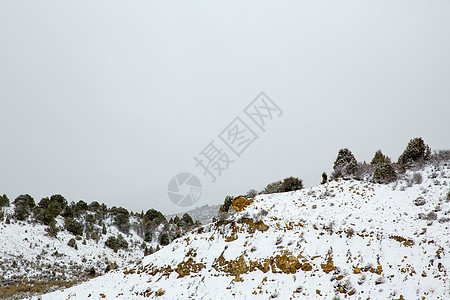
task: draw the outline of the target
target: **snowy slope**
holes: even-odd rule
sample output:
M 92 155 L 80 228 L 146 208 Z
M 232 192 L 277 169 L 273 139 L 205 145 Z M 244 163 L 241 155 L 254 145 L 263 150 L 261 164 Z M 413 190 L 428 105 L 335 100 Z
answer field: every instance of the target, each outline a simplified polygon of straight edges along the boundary
M 59 280 L 67 281 L 80 280 L 88 276 L 93 267 L 96 274 L 103 274 L 108 265 L 115 264 L 120 267 L 133 263 L 142 258 L 144 254 L 141 245 L 143 240 L 132 230 L 128 236 L 124 235 L 129 246 L 127 250 L 120 250 L 116 253 L 103 244 L 108 236 L 116 236 L 120 233 L 117 228 L 107 223 L 107 234 L 101 236 L 98 242 L 94 240 L 85 238 L 77 241 L 77 250 L 67 244 L 75 236 L 67 231 L 60 231 L 55 239 L 47 235 L 45 225 L 31 223 L 12 219 L 11 224 L 0 222 L 0 281 L 2 285 L 28 282 L 34 280 L 40 281 Z M 14 210 L 14 205 L 3 209 L 7 214 L 12 215 Z M 58 227 L 63 228 L 63 218 L 57 217 Z
M 450 163 L 445 166 L 429 166 L 420 171 L 423 181 L 411 172 L 405 175 L 406 179 L 387 185 L 379 185 L 364 181 L 340 180 L 295 192 L 259 196 L 242 211 L 232 214 L 228 219 L 204 226 L 179 239 L 152 255 L 145 257 L 142 263 L 109 273 L 68 289 L 43 295 L 41 299 L 138 299 L 144 297 L 157 297 L 161 299 L 265 299 L 269 298 L 290 299 L 340 299 L 348 297 L 358 299 L 450 299 L 450 202 L 448 194 L 450 189 Z

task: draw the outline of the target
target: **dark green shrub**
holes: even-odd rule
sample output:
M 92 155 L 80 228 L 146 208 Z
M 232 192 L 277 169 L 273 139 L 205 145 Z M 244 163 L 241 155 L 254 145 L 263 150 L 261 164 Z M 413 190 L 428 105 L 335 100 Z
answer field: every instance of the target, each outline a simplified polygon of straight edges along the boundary
M 73 210 L 73 206 L 66 206 L 60 214 L 63 218 L 73 218 L 74 216 Z
M 372 178 L 374 182 L 379 183 L 389 183 L 394 181 L 397 180 L 397 175 L 394 168 L 393 168 L 392 164 L 386 163 L 382 163 L 376 165 L 374 173 Z
M 73 219 L 68 218 L 65 223 L 66 229 L 73 234 L 76 235 L 82 236 L 83 234 L 83 225 L 77 221 Z
M 425 144 L 422 138 L 415 138 L 410 140 L 406 148 L 403 152 L 398 159 L 398 163 L 402 166 L 406 168 L 410 167 L 417 163 L 422 163 L 430 158 L 431 154 L 431 150 L 429 146 Z
M 56 226 L 56 222 L 54 221 L 50 223 L 46 229 L 45 229 L 48 235 L 48 236 L 56 238 L 59 231 L 58 227 Z
M 95 219 L 94 215 L 93 215 L 89 213 L 85 215 L 87 216 L 86 217 L 85 219 L 87 223 L 94 224 L 96 220 Z
M 277 193 L 292 191 L 298 190 L 303 188 L 303 183 L 301 179 L 294 177 L 287 177 L 282 181 L 278 181 L 268 184 L 265 189 L 260 193 L 264 194 Z
M 54 221 L 57 216 L 61 214 L 61 213 L 67 206 L 67 202 L 65 198 L 60 195 L 54 195 L 49 198 L 42 198 L 38 205 L 34 210 L 34 215 L 36 219 L 47 225 Z
M 326 181 L 328 181 L 326 172 L 323 172 L 322 175 L 322 179 L 321 184 L 324 184 L 328 182 Z
M 160 239 L 159 243 L 164 246 L 168 245 L 170 242 L 170 241 L 169 237 L 167 233 L 163 233 L 160 235 Z
M 338 150 L 338 155 L 334 163 L 333 169 L 334 171 L 332 175 L 333 178 L 337 178 L 342 177 L 346 178 L 349 177 L 353 177 L 357 171 L 357 161 L 356 159 L 350 150 L 346 148 Z
M 282 183 L 280 192 L 287 192 L 292 191 L 299 190 L 303 188 L 303 183 L 301 179 L 294 177 L 287 177 L 289 178 L 285 178 Z
M 224 202 L 224 204 L 220 206 L 219 211 L 220 212 L 228 212 L 229 209 L 231 205 L 234 198 L 231 196 L 226 196 Z
M 113 236 L 108 237 L 108 238 L 105 242 L 105 246 L 106 246 L 114 250 L 114 252 L 116 252 L 120 249 L 128 249 L 128 244 L 121 234 L 120 233 L 117 237 L 117 238 Z
M 144 256 L 147 256 L 154 253 L 153 247 L 151 245 L 149 249 L 146 245 L 144 251 Z
M 167 221 L 165 217 L 161 212 L 154 209 L 150 209 L 145 213 L 145 217 L 147 217 L 149 221 L 153 222 L 157 225 L 161 224 L 162 223 L 167 223 Z
M 97 212 L 101 210 L 101 206 L 100 205 L 97 201 L 92 201 L 94 202 L 90 202 L 92 203 L 88 205 L 88 210 L 93 212 Z
M 147 242 L 151 242 L 152 240 L 153 235 L 153 231 L 151 227 L 152 227 L 150 222 L 145 222 L 144 237 L 144 241 Z
M 58 207 L 60 211 L 65 207 L 68 205 L 67 200 L 63 196 L 59 194 L 55 194 L 50 197 L 50 202 L 51 202 L 53 206 Z
M 282 186 L 282 181 L 274 181 L 276 182 L 269 183 L 262 192 L 262 194 L 268 194 L 277 193 L 281 190 Z
M 182 217 L 180 221 L 177 225 L 181 227 L 186 230 L 194 226 L 194 222 L 192 218 L 191 218 L 189 214 L 185 213 Z
M 3 194 L 3 196 L 0 196 L 0 208 L 3 207 L 9 207 L 10 203 L 10 202 L 6 194 Z
M 110 236 L 110 238 L 109 236 L 105 242 L 105 246 L 106 246 L 112 249 L 113 249 L 116 253 L 118 249 L 117 244 L 117 240 L 114 236 Z
M 389 157 L 384 155 L 381 150 L 377 150 L 371 162 L 371 165 L 374 166 L 382 164 L 391 164 L 391 160 Z
M 82 200 L 80 200 L 76 203 L 72 202 L 71 204 L 73 212 L 73 216 L 76 217 L 80 217 L 82 213 L 86 212 L 88 210 L 88 206 L 86 202 Z
M 177 216 L 176 215 L 173 219 L 173 223 L 177 225 L 180 224 L 181 221 L 179 217 Z
M 71 238 L 68 243 L 68 247 L 69 246 L 77 250 L 78 250 L 77 244 L 75 239 L 73 238 Z
M 100 232 L 97 230 L 93 230 L 95 231 L 92 231 L 89 237 L 91 239 L 97 242 L 99 241 L 100 237 Z
M 35 207 L 35 203 L 33 198 L 29 195 L 28 194 L 24 194 L 17 197 L 14 202 L 15 206 L 15 208 L 14 217 L 18 220 L 24 220 L 28 218 L 31 213 L 33 208 Z
M 119 207 L 112 207 L 110 210 L 110 214 L 114 216 L 114 225 L 116 225 L 119 230 L 124 233 L 128 233 L 130 228 L 130 221 L 129 223 L 130 216 L 129 212 L 125 208 Z

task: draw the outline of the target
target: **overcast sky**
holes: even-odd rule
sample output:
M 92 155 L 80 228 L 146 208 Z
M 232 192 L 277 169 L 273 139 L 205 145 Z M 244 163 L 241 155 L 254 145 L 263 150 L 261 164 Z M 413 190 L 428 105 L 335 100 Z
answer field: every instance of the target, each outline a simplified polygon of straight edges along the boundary
M 252 188 L 262 189 L 267 183 L 290 176 L 302 178 L 306 186 L 318 185 L 323 171 L 330 172 L 338 150 L 347 146 L 358 159 L 369 161 L 379 147 L 395 161 L 411 138 L 421 135 L 432 149 L 450 149 L 450 1 L 210 1 L 3 1 L 0 6 L 0 194 L 6 193 L 11 200 L 23 193 L 29 193 L 37 200 L 59 192 L 70 201 L 97 201 L 138 211 L 155 208 L 166 213 L 178 212 L 206 204 L 221 204 L 225 196 L 241 194 Z M 193 207 L 179 208 L 168 199 L 167 190 L 169 179 L 181 172 L 191 172 L 200 179 L 203 189 L 202 197 Z M 221 143 L 218 136 L 238 115 L 259 136 L 238 158 Z M 236 161 L 213 182 L 195 164 L 194 158 L 212 141 Z M 284 112 L 267 123 L 265 133 L 247 118 L 243 110 L 263 90 Z

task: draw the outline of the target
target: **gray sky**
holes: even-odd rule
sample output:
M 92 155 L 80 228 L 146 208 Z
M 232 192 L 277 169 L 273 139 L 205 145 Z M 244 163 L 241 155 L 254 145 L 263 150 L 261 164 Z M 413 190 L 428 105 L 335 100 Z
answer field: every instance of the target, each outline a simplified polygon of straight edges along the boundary
M 364 4 L 360 1 L 149 1 L 2 1 L 0 6 L 0 191 L 13 199 L 22 193 L 29 193 L 38 201 L 45 196 L 61 193 L 70 201 L 98 201 L 138 211 L 153 207 L 167 213 L 183 210 L 170 202 L 167 195 L 167 184 L 172 177 L 181 172 L 194 172 L 202 182 L 203 194 L 196 206 L 221 203 L 226 195 L 244 193 L 251 188 L 262 189 L 267 183 L 290 176 L 301 177 L 307 186 L 319 184 L 322 171 L 330 171 L 339 148 L 350 147 L 358 160 L 370 160 L 379 147 L 395 161 L 411 137 L 421 136 L 434 149 L 450 149 L 450 1 L 378 1 Z M 213 183 L 195 166 L 194 157 L 212 141 L 219 141 L 218 135 L 263 90 L 285 113 L 269 123 L 265 133 L 257 132 L 259 138 Z

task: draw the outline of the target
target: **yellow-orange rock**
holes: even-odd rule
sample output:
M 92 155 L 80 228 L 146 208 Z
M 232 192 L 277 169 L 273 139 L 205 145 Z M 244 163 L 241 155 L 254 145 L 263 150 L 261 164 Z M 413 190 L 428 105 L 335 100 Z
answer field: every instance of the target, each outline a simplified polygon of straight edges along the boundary
M 231 206 L 236 212 L 240 212 L 244 210 L 246 206 L 247 206 L 253 203 L 253 200 L 249 200 L 241 196 L 239 197 L 235 197 L 237 198 L 233 199 Z

